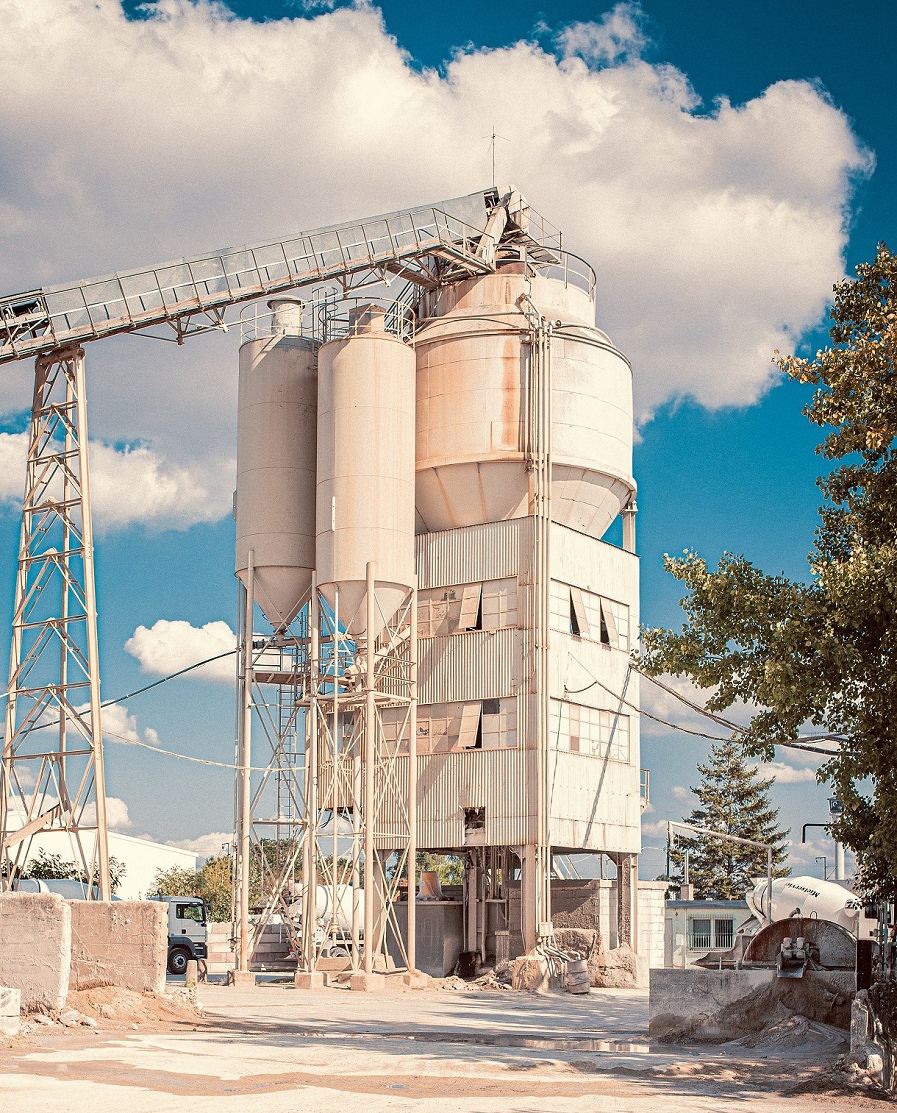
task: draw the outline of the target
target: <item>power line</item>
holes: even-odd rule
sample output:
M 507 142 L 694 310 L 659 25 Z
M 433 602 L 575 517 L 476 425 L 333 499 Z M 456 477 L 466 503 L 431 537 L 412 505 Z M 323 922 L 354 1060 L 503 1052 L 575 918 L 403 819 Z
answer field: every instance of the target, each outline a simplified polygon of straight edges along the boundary
M 567 695 L 580 694 L 596 686 L 600 687 L 621 704 L 658 723 L 679 732 L 714 741 L 731 742 L 731 736 L 718 736 L 695 730 L 667 720 L 650 712 L 626 699 L 621 693 L 616 692 L 593 675 L 579 660 L 577 664 L 593 678 L 591 683 L 579 689 L 570 689 L 564 684 L 564 690 Z M 634 670 L 680 700 L 696 712 L 729 729 L 733 734 L 743 733 L 748 729 L 744 726 L 730 721 L 693 702 L 639 669 L 630 662 L 627 673 Z M 843 736 L 831 734 L 799 736 L 794 741 L 777 743 L 788 748 L 800 749 L 821 756 L 836 756 L 832 751 L 820 751 L 814 743 L 829 741 L 840 742 Z

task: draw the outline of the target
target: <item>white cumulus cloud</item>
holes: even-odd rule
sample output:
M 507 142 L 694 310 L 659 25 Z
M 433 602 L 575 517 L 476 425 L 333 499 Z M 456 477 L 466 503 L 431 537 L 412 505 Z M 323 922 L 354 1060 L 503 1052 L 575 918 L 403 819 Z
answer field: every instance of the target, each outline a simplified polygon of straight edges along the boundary
M 154 675 L 168 675 L 212 657 L 231 652 L 236 648 L 236 636 L 227 623 L 221 620 L 210 622 L 201 627 L 194 627 L 188 621 L 159 619 L 152 627 L 138 626 L 124 646 L 125 650 L 139 661 L 142 671 Z M 189 676 L 233 684 L 235 673 L 234 656 L 230 655 L 196 669 Z
M 196 460 L 180 463 L 167 458 L 163 453 L 146 445 L 118 448 L 97 441 L 90 443 L 89 462 L 94 520 L 99 531 L 123 528 L 138 523 L 154 528 L 183 528 L 198 522 L 219 520 L 231 508 L 235 466 L 234 460 Z M 28 433 L 0 433 L 0 502 L 21 503 L 28 438 Z
M 190 851 L 203 860 L 221 855 L 225 846 L 230 847 L 233 841 L 233 832 L 212 832 L 195 838 L 176 841 L 170 841 L 167 845 Z
M 121 832 L 126 832 L 134 826 L 130 817 L 128 807 L 123 799 L 113 796 L 106 796 L 106 813 L 108 829 Z M 84 821 L 88 823 L 96 823 L 96 805 L 90 802 L 84 810 Z
M 638 4 L 622 2 L 595 21 L 575 22 L 562 29 L 557 35 L 557 42 L 566 57 L 578 56 L 587 62 L 599 64 L 613 64 L 633 56 L 637 57 L 647 44 L 647 38 L 642 26 L 644 21 L 642 12 Z
M 748 768 L 757 772 L 765 779 L 773 778 L 777 784 L 816 783 L 815 769 L 810 767 L 797 768 L 783 761 L 771 761 L 755 764 L 748 764 Z
M 117 0 L 0 0 L 0 214 L 0 290 L 6 291 L 149 264 L 482 189 L 491 175 L 488 124 L 512 142 L 499 146 L 497 177 L 517 182 L 537 208 L 563 229 L 566 246 L 596 265 L 600 323 L 634 362 L 638 414 L 644 418 L 665 403 L 690 396 L 708 407 L 753 403 L 772 382 L 771 349 L 789 349 L 822 318 L 832 283 L 841 277 L 853 180 L 872 166 L 849 121 L 821 89 L 805 81 L 781 80 L 744 102 L 700 105 L 686 73 L 639 56 L 645 34 L 638 6 L 623 3 L 599 20 L 546 31 L 546 47 L 525 40 L 496 49 L 461 48 L 440 71 L 417 69 L 371 4 L 327 11 L 328 2 L 299 5 L 296 18 L 255 23 L 204 0 L 160 0 L 129 21 Z M 190 340 L 183 348 L 129 337 L 88 346 L 93 436 L 104 444 L 146 444 L 116 464 L 135 473 L 136 497 L 151 521 L 181 523 L 227 512 L 224 498 L 208 469 L 233 456 L 237 340 L 232 333 Z M 21 412 L 29 402 L 26 367 L 0 383 L 0 410 Z

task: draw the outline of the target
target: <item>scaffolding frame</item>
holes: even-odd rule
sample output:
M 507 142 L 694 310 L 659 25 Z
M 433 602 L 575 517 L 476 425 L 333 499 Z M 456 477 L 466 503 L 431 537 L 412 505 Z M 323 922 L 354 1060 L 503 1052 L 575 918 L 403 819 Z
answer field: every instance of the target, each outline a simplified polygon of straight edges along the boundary
M 242 594 L 242 616 L 235 856 L 235 938 L 238 972 L 249 971 L 255 947 L 273 914 L 281 915 L 301 973 L 315 972 L 319 959 L 335 952 L 345 954 L 351 969 L 369 974 L 386 968 L 390 934 L 406 969 L 416 968 L 416 777 L 399 775 L 399 755 L 409 755 L 416 765 L 417 673 L 417 595 L 413 586 L 390 621 L 382 623 L 373 563 L 367 566 L 365 631 L 379 630 L 375 637 L 353 638 L 341 613 L 338 584 L 332 608 L 316 586 L 290 631 L 261 637 L 253 633 L 252 564 Z M 253 725 L 259 724 L 272 752 L 252 785 Z M 265 897 L 259 915 L 252 923 L 250 885 L 254 857 Z M 394 906 L 405 888 L 409 918 L 403 933 Z M 262 802 L 274 780 L 277 809 L 273 817 L 261 813 Z M 272 863 L 263 844 L 273 830 L 282 854 Z M 400 723 L 387 733 L 382 711 L 400 709 Z
M 111 899 L 107 838 L 93 541 L 88 457 L 84 351 L 77 345 L 39 356 L 36 361 L 13 621 L 2 762 L 0 769 L 0 888 L 9 889 L 26 867 L 36 834 L 54 832 L 64 833 L 84 884 L 85 898 Z

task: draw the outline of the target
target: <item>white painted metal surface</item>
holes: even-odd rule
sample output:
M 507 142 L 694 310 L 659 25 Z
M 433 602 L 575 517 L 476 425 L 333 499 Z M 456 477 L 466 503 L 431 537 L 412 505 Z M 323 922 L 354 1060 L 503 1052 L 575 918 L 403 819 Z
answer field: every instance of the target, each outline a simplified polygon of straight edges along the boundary
M 293 303 L 278 302 L 274 306 L 276 330 L 273 336 L 244 343 L 240 350 L 237 489 L 236 500 L 236 571 L 245 587 L 249 550 L 254 552 L 254 587 L 256 600 L 275 630 L 284 628 L 294 619 L 309 591 L 315 562 L 315 508 L 317 403 L 317 359 L 315 342 L 300 336 L 301 310 Z
M 595 306 L 590 280 L 583 283 L 527 273 L 521 263 L 426 295 L 423 323 L 416 336 L 418 367 L 417 442 L 417 530 L 431 532 L 525 516 L 533 510 L 532 472 L 527 459 L 532 436 L 528 418 L 532 323 L 540 316 L 550 324 L 552 480 L 552 519 L 597 538 L 633 496 L 631 371 L 628 362 L 594 324 Z
M 382 630 L 405 599 L 414 581 L 414 474 L 415 363 L 411 346 L 387 331 L 387 317 L 359 309 L 356 329 L 348 336 L 328 342 L 320 348 L 317 471 L 317 574 L 322 593 L 333 608 L 339 595 L 339 620 L 353 636 L 365 633 L 367 622 L 363 605 L 367 562 L 375 564 L 377 606 L 375 620 Z

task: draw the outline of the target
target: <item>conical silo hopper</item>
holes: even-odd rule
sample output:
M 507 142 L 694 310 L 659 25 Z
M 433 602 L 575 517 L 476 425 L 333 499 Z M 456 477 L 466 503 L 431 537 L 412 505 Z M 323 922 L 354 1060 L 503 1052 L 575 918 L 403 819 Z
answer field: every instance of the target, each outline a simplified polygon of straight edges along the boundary
M 566 255 L 552 273 L 533 273 L 522 263 L 511 264 L 492 274 L 459 282 L 427 295 L 422 308 L 423 323 L 414 338 L 417 355 L 417 531 L 435 532 L 525 516 L 533 510 L 533 473 L 526 462 L 534 351 L 532 324 L 540 316 L 551 332 L 544 352 L 551 384 L 552 520 L 599 539 L 636 492 L 632 472 L 632 385 L 630 364 L 595 324 L 594 277 L 587 265 Z
M 366 634 L 366 579 L 368 562 L 374 563 L 376 636 L 391 620 L 407 595 L 414 578 L 414 470 L 415 358 L 413 349 L 399 336 L 398 319 L 391 320 L 380 307 L 362 306 L 351 312 L 345 334 L 322 345 L 319 354 L 317 526 L 317 572 L 320 589 L 331 606 L 338 604 L 339 623 L 354 637 Z
M 236 514 L 236 573 L 246 586 L 249 551 L 253 553 L 254 597 L 274 629 L 283 629 L 295 618 L 310 590 L 315 561 L 315 505 L 317 402 L 317 343 L 301 335 L 302 304 L 281 299 L 270 303 L 274 311 L 270 335 L 247 341 L 240 348 Z

